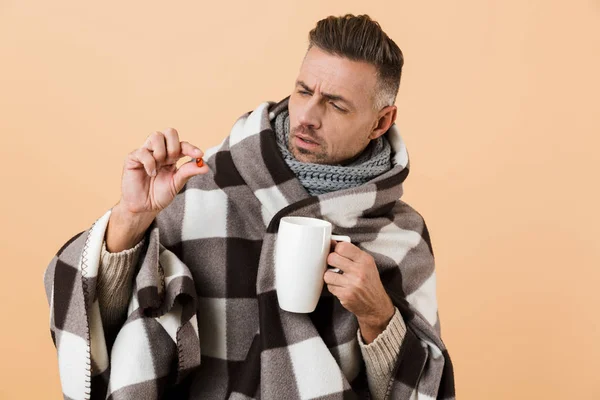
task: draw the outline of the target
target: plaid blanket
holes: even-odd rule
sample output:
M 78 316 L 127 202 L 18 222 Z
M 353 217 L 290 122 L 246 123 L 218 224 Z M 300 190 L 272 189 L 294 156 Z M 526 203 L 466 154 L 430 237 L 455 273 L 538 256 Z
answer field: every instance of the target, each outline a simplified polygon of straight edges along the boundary
M 111 210 L 95 221 L 91 227 L 68 240 L 49 263 L 44 278 L 51 314 L 51 334 L 56 348 L 64 399 L 155 399 L 159 398 L 246 399 L 344 399 L 368 397 L 364 367 L 357 341 L 357 320 L 325 289 L 314 313 L 299 314 L 284 312 L 278 306 L 274 284 L 274 251 L 279 221 L 284 216 L 309 216 L 330 220 L 336 234 L 349 235 L 352 241 L 375 258 L 384 286 L 406 322 L 407 330 L 386 396 L 392 399 L 454 399 L 453 367 L 441 338 L 437 311 L 434 257 L 424 218 L 400 199 L 409 167 L 407 151 L 395 124 L 386 134 L 393 148 L 393 169 L 362 186 L 311 197 L 282 160 L 270 122 L 287 106 L 287 98 L 278 103 L 266 102 L 239 118 L 224 141 L 204 154 L 211 173 L 191 178 L 173 201 L 155 220 L 146 233 L 147 242 L 138 264 L 126 321 L 112 343 L 105 339 L 95 288 L 102 242 Z

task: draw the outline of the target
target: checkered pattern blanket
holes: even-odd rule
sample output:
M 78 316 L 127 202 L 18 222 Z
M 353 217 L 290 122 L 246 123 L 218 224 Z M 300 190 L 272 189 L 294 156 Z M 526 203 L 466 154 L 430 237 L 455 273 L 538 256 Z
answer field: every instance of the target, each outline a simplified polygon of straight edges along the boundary
M 160 213 L 147 232 L 147 242 L 137 266 L 133 293 L 129 305 L 127 319 L 112 344 L 105 339 L 95 288 L 101 248 L 111 209 L 88 229 L 74 236 L 61 247 L 46 269 L 44 280 L 51 313 L 51 334 L 57 349 L 60 378 L 65 399 L 138 399 L 177 398 L 212 399 L 344 399 L 368 397 L 364 368 L 356 336 L 358 321 L 325 289 L 313 314 L 294 314 L 279 309 L 274 286 L 274 251 L 280 218 L 291 215 L 324 218 L 333 224 L 335 234 L 350 235 L 352 241 L 375 258 L 384 286 L 407 323 L 407 332 L 387 392 L 390 399 L 454 399 L 453 368 L 441 338 L 437 310 L 434 259 L 429 236 L 423 217 L 400 199 L 409 164 L 407 151 L 395 124 L 386 134 L 394 150 L 393 169 L 362 186 L 311 197 L 286 165 L 277 148 L 271 121 L 287 104 L 287 99 L 278 103 L 266 102 L 239 118 L 222 144 L 206 152 L 205 159 L 212 172 L 191 178 L 172 203 Z

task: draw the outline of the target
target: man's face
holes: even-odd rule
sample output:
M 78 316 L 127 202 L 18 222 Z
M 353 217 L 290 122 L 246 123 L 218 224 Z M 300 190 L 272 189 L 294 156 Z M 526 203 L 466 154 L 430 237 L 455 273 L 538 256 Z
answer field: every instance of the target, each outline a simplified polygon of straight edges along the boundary
M 307 53 L 299 72 L 294 89 L 289 101 L 290 126 L 289 149 L 296 159 L 302 162 L 326 164 L 342 164 L 356 156 L 366 147 L 370 140 L 380 135 L 375 132 L 380 115 L 374 108 L 373 104 L 377 81 L 376 68 L 368 63 L 354 61 L 327 53 L 317 47 L 312 47 Z

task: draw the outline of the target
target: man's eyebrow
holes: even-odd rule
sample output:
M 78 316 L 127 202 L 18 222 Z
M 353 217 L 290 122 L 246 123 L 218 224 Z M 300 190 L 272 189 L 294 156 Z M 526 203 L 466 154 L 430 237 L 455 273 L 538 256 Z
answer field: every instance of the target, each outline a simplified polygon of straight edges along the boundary
M 353 108 L 355 108 L 354 107 L 353 103 L 343 97 L 339 95 L 330 94 L 326 93 L 321 93 L 322 96 L 330 100 L 343 102 L 344 103 Z M 307 92 L 313 93 L 313 90 L 304 82 L 300 80 L 296 80 L 296 86 L 300 86 L 304 88 Z

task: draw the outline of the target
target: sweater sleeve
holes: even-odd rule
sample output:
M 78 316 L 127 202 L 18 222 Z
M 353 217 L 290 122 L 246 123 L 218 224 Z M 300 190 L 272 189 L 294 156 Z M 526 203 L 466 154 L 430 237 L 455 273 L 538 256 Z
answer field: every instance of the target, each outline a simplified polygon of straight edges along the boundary
M 358 340 L 363 358 L 365 362 L 369 389 L 371 395 L 374 400 L 383 400 L 385 396 L 400 350 L 402 342 L 406 333 L 406 325 L 397 307 L 395 313 L 385 330 L 370 344 L 365 344 L 363 340 L 359 329 L 357 333 Z
M 133 277 L 138 259 L 146 239 L 144 238 L 133 248 L 114 253 L 108 252 L 105 240 L 102 245 L 96 293 L 99 303 L 103 325 L 106 332 L 113 332 L 126 317 L 127 308 L 133 285 Z

